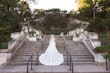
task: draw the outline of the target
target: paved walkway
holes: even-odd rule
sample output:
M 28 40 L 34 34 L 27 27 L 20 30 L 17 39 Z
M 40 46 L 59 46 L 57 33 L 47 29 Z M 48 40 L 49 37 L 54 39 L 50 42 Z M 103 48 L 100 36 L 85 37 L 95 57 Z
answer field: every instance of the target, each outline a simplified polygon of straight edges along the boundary
M 74 65 L 74 72 L 79 73 L 91 73 L 89 72 L 96 73 L 110 73 L 110 71 L 106 71 L 105 66 L 90 65 L 89 65 L 88 64 L 86 65 Z M 69 66 L 60 65 L 58 66 L 48 66 L 40 65 L 38 66 L 34 65 L 33 67 L 33 71 L 36 72 L 72 72 L 69 70 Z M 9 66 L 2 68 L 0 68 L 0 73 L 7 72 L 26 72 L 27 68 L 26 65 L 22 65 L 18 66 L 19 65 L 12 65 L 14 66 Z

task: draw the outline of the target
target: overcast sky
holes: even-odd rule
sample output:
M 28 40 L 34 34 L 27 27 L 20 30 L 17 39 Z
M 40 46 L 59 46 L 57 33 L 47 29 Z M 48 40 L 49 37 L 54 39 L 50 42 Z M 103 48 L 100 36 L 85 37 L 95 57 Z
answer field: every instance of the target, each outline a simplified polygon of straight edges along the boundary
M 33 10 L 37 8 L 38 9 L 47 9 L 58 8 L 62 10 L 68 10 L 66 11 L 75 10 L 77 9 L 77 3 L 75 3 L 75 0 L 27 0 L 27 1 L 29 5 L 31 10 Z

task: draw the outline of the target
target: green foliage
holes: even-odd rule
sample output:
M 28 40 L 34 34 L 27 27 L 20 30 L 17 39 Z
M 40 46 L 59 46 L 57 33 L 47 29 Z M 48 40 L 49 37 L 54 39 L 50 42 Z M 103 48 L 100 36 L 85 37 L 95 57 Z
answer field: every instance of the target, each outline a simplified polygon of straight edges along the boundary
M 1 0 L 0 3 L 0 39 L 1 37 L 0 42 L 1 44 L 5 42 L 8 42 L 10 40 L 9 36 L 10 38 L 10 33 L 15 32 L 20 30 L 19 27 L 19 23 L 22 19 L 23 21 L 25 16 L 25 18 L 29 18 L 31 16 L 28 9 L 27 10 L 28 6 L 28 5 L 24 2 L 21 2 L 25 4 L 21 5 L 19 4 L 19 0 Z M 25 6 L 27 5 L 27 7 Z M 19 12 L 20 10 L 20 14 Z M 21 16 L 23 17 L 20 17 Z
M 97 47 L 93 50 L 97 53 L 110 53 L 110 46 L 106 45 L 104 46 Z
M 105 56 L 104 54 L 104 58 L 105 58 L 109 59 L 110 62 L 110 55 L 110 54 L 106 54 Z
M 14 9 L 17 5 L 15 4 L 19 1 L 17 0 L 1 0 L 0 3 L 0 39 L 1 37 L 0 44 L 1 42 L 5 42 L 9 41 L 10 33 L 14 31 L 17 31 L 19 29 L 17 23 L 18 23 L 16 17 L 15 12 L 14 14 Z M 17 25 L 17 29 L 16 27 Z
M 64 13 L 60 13 L 63 12 L 58 9 L 53 9 L 51 10 L 47 10 L 46 12 L 45 19 L 43 23 L 43 28 L 45 28 L 49 30 L 56 30 L 57 28 L 57 30 L 62 28 L 66 28 L 68 23 L 68 18 L 66 18 L 66 15 L 64 11 Z
M 82 18 L 80 19 L 86 19 L 84 20 L 89 19 L 92 17 L 93 17 L 93 12 L 92 14 L 93 10 L 91 10 L 91 7 L 85 7 L 87 8 L 82 8 L 84 9 L 80 10 L 80 14 L 78 15 Z
M 45 11 L 43 10 L 37 9 L 35 10 L 34 10 L 33 14 L 33 18 L 39 18 L 43 16 L 45 16 Z
M 110 30 L 110 18 L 109 18 L 105 20 L 104 19 L 103 23 L 106 29 L 106 30 Z
M 90 24 L 87 29 L 89 31 L 96 32 L 100 33 L 105 31 L 106 28 L 105 27 L 102 20 L 98 19 L 94 19 L 96 20 L 92 20 L 90 23 Z
M 62 33 L 60 32 L 64 32 L 64 34 L 67 34 L 67 30 L 49 30 L 43 29 L 42 32 L 44 34 L 53 34 L 58 35 Z
M 106 18 L 106 14 L 107 15 L 110 14 L 109 11 L 110 13 L 109 7 L 110 9 L 110 0 L 78 0 L 79 1 L 79 5 L 80 17 L 89 18 L 93 18 L 93 8 L 95 4 L 96 1 L 98 1 L 99 5 L 99 6 L 103 6 L 102 9 L 102 11 L 100 12 L 95 13 L 95 17 L 98 18 L 102 18 L 100 19 L 105 18 Z M 107 14 L 107 13 L 108 13 L 108 14 Z
M 27 3 L 28 2 L 23 1 L 19 1 L 21 2 L 17 3 L 19 9 L 17 10 L 21 13 L 18 14 L 19 16 L 20 21 L 24 21 L 24 19 L 29 20 L 31 17 L 31 12 Z
M 104 19 L 96 18 L 98 19 L 92 20 L 91 19 L 90 24 L 87 29 L 88 31 L 92 31 L 100 33 L 106 32 L 109 36 L 110 32 L 110 18 Z
M 110 39 L 106 32 L 102 32 L 104 33 L 99 34 L 99 38 L 101 42 L 102 45 L 110 45 Z
M 69 24 L 67 28 L 69 31 L 72 30 L 73 30 L 81 25 L 77 24 Z
M 110 38 L 105 34 L 107 33 L 101 33 L 99 36 L 100 41 L 101 39 L 102 45 L 103 46 L 97 47 L 93 50 L 97 53 L 102 53 L 104 57 L 105 58 L 109 58 L 110 60 Z
M 8 44 L 7 43 L 3 43 L 1 44 L 0 45 L 0 49 L 7 49 L 8 48 Z
M 93 3 L 92 0 L 77 0 L 79 1 L 79 5 L 78 9 L 81 10 L 85 8 L 86 8 L 90 7 Z
M 97 47 L 93 50 L 97 53 L 103 53 L 104 58 L 109 58 L 110 60 L 110 45 L 106 45 L 104 46 Z

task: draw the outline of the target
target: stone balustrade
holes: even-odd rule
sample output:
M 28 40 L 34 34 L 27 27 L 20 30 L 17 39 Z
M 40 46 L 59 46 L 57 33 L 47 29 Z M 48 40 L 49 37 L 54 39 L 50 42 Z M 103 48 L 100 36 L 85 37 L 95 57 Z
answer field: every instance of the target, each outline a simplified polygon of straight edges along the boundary
M 74 37 L 73 38 L 72 40 L 75 41 L 81 41 L 82 40 L 85 45 L 92 55 L 93 55 L 95 62 L 105 62 L 105 60 L 102 55 L 103 54 L 99 54 L 98 52 L 98 54 L 93 51 L 94 49 L 95 48 L 101 46 L 101 43 L 98 39 L 98 34 L 94 32 L 83 31 L 85 30 L 81 28 L 75 30 L 73 30 L 69 32 L 69 35 Z M 77 37 L 77 35 L 78 35 L 78 36 Z
M 83 33 L 82 40 L 86 47 L 87 47 L 87 48 L 91 53 L 93 55 L 95 62 L 98 62 L 98 63 L 104 63 L 105 61 L 104 57 L 102 56 L 102 54 L 100 53 L 97 54 L 97 53 L 94 52 L 93 49 L 96 48 L 95 44 L 93 42 L 92 40 L 88 38 L 86 39 L 84 37 L 87 37 Z M 99 46 L 101 46 L 101 44 Z M 83 36 L 84 36 L 84 37 Z
M 12 45 L 10 45 L 8 49 L 0 49 L 0 65 L 7 63 L 8 61 L 9 60 L 14 56 L 19 49 L 23 44 L 25 40 L 25 34 L 23 33 L 21 33 L 19 37 L 16 39 Z

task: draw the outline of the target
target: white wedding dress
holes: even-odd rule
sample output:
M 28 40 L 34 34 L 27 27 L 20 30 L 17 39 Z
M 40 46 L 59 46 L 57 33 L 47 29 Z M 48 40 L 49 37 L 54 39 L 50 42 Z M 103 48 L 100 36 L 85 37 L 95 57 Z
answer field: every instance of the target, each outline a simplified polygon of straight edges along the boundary
M 64 60 L 63 55 L 58 52 L 56 46 L 54 35 L 51 35 L 49 45 L 45 52 L 46 53 L 41 54 L 39 58 L 40 63 L 44 65 L 51 65 L 49 66 L 57 65 L 61 65 L 59 64 L 63 63 Z

